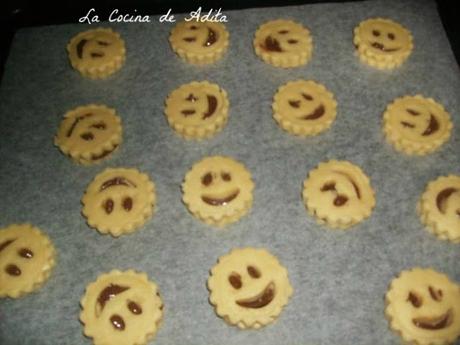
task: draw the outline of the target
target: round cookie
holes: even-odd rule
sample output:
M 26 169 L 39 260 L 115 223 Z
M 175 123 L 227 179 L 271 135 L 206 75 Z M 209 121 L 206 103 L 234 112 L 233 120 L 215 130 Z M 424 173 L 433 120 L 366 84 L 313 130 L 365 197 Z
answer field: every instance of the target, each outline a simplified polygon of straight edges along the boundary
M 359 167 L 347 161 L 340 161 L 333 160 L 320 163 L 317 168 L 311 171 L 304 182 L 303 199 L 306 208 L 310 215 L 315 216 L 319 224 L 325 224 L 331 227 L 345 229 L 354 225 L 369 217 L 375 205 L 375 197 L 369 179 Z
M 406 96 L 395 99 L 392 103 L 388 105 L 383 116 L 383 128 L 387 141 L 391 143 L 397 150 L 410 155 L 422 155 L 430 153 L 436 150 L 449 139 L 453 126 L 449 115 L 441 104 L 437 103 L 431 98 L 426 98 L 420 95 Z
M 391 329 L 399 334 L 405 342 L 417 345 L 432 345 L 453 344 L 460 335 L 460 286 L 452 281 L 445 275 L 430 269 L 415 268 L 410 270 L 402 271 L 398 277 L 393 280 L 385 297 L 386 305 L 385 314 L 389 321 Z
M 126 50 L 124 41 L 119 34 L 108 28 L 97 28 L 79 33 L 71 39 L 67 46 L 68 54 L 72 67 L 78 71 L 84 76 L 93 79 L 99 79 L 106 78 L 120 69 L 125 61 Z
M 84 326 L 84 334 L 92 338 L 95 345 L 144 345 L 157 334 L 163 315 L 163 303 L 158 291 L 156 284 L 150 281 L 145 273 L 137 273 L 132 270 L 124 271 L 114 270 L 109 273 L 99 276 L 96 281 L 88 285 L 85 293 L 80 302 L 81 307 L 80 320 Z
M 337 104 L 332 93 L 327 90 L 323 85 L 310 80 L 299 80 L 292 81 L 280 87 L 274 97 L 274 101 L 272 105 L 274 118 L 280 127 L 292 134 L 301 136 L 316 135 L 323 131 L 327 130 L 335 119 L 337 111 Z
M 218 262 L 211 270 L 207 285 L 210 293 L 209 301 L 215 308 L 216 313 L 231 325 L 235 325 L 242 329 L 258 329 L 275 321 L 288 301 L 293 292 L 288 276 L 288 272 L 280 263 L 277 258 L 264 249 L 247 248 L 233 249 L 230 253 L 219 258 Z
M 65 114 L 54 140 L 54 144 L 59 147 L 62 152 L 70 157 L 77 163 L 87 165 L 99 162 L 109 157 L 118 147 L 122 141 L 122 130 L 121 119 L 116 114 L 115 110 L 104 105 L 90 104 L 72 109 Z
M 195 139 L 199 140 L 212 137 L 223 129 L 227 122 L 228 118 L 229 103 L 226 91 L 220 88 L 217 84 L 213 84 L 206 81 L 200 82 L 192 82 L 181 86 L 170 93 L 166 101 L 165 113 L 169 124 L 178 134 L 186 139 Z
M 82 199 L 83 208 L 82 213 L 87 219 L 88 225 L 96 229 L 103 234 L 109 233 L 113 236 L 117 237 L 121 235 L 133 232 L 144 224 L 153 214 L 156 203 L 155 188 L 154 184 L 145 173 L 141 173 L 135 169 L 115 168 L 117 169 L 109 168 L 97 175 L 89 185 Z
M 229 43 L 229 35 L 223 23 L 190 21 L 183 21 L 178 23 L 172 30 L 169 39 L 172 48 L 175 53 L 184 60 L 192 64 L 200 65 L 213 63 L 221 59 L 224 54 L 227 50 Z
M 312 38 L 308 29 L 307 29 L 300 24 L 290 20 L 282 20 L 280 19 L 267 22 L 261 25 L 256 32 L 253 43 L 256 54 L 265 62 L 274 66 L 284 68 L 297 67 L 306 64 L 310 59 L 312 55 Z
M 48 278 L 55 264 L 55 250 L 53 245 L 48 236 L 35 227 L 29 224 L 13 224 L 0 230 L 0 297 L 6 297 L 17 298 L 29 293 L 41 287 Z
M 372 18 L 361 22 L 354 30 L 354 37 L 353 41 L 358 55 L 361 61 L 373 67 L 380 69 L 392 69 L 401 65 L 409 56 L 413 49 L 413 39 L 411 33 L 401 25 L 389 19 L 377 18 Z
M 250 172 L 246 169 L 244 165 L 228 157 L 218 156 L 207 157 L 195 164 L 186 175 L 182 184 L 183 200 L 189 211 L 196 217 L 207 224 L 220 227 L 235 222 L 248 212 L 252 205 L 254 184 L 252 180 Z
M 441 177 L 429 183 L 418 204 L 418 209 L 422 223 L 426 225 L 429 231 L 441 239 L 445 240 L 449 240 L 455 243 L 460 243 L 460 176 L 450 175 Z

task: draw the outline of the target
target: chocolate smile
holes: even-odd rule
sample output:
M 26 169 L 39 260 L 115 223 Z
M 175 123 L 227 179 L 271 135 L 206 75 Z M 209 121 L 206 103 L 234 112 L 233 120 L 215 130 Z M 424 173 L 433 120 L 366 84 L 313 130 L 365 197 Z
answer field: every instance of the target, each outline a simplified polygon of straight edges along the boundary
M 241 300 L 237 300 L 236 303 L 240 306 L 246 308 L 251 308 L 253 309 L 262 308 L 271 303 L 275 296 L 275 284 L 271 281 L 265 288 L 262 292 L 257 295 L 256 296 Z
M 377 42 L 373 42 L 372 44 L 371 42 L 371 46 L 382 51 L 387 52 L 392 52 L 400 50 L 400 48 L 387 48 L 382 44 Z
M 208 34 L 206 42 L 203 45 L 207 47 L 208 47 L 214 44 L 217 40 L 217 33 L 213 30 L 209 28 L 208 29 Z
M 279 41 L 274 38 L 270 36 L 267 36 L 264 43 L 261 47 L 267 51 L 277 52 L 281 52 L 283 51 L 280 45 Z
M 239 194 L 239 189 L 237 189 L 227 196 L 221 198 L 219 197 L 215 197 L 207 195 L 203 195 L 201 198 L 204 202 L 210 205 L 215 206 L 222 206 L 227 204 L 234 200 Z
M 427 136 L 430 135 L 435 132 L 438 131 L 439 127 L 439 124 L 436 118 L 433 114 L 430 114 L 430 121 L 428 126 L 424 132 L 422 134 L 423 136 Z
M 212 116 L 216 110 L 217 106 L 217 99 L 215 96 L 211 95 L 207 95 L 208 107 L 208 109 L 206 113 L 204 114 L 202 119 L 205 119 Z
M 452 194 L 458 191 L 458 189 L 454 188 L 446 188 L 439 193 L 436 198 L 436 204 L 439 211 L 444 214 L 446 213 L 446 209 L 447 201 Z
M 314 111 L 307 115 L 302 116 L 300 119 L 307 120 L 313 120 L 317 119 L 321 117 L 325 114 L 325 109 L 323 105 L 322 104 L 316 108 L 315 109 Z
M 428 330 L 438 330 L 443 329 L 450 326 L 452 323 L 453 316 L 452 309 L 449 309 L 448 311 L 440 316 L 436 317 L 424 317 L 414 318 L 412 321 L 416 327 Z

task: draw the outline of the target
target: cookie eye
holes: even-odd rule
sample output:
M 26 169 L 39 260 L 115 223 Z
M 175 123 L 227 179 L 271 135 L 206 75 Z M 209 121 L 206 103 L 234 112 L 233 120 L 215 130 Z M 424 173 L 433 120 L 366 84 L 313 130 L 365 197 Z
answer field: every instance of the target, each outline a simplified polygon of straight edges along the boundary
M 261 274 L 258 269 L 253 266 L 247 266 L 247 271 L 250 276 L 255 279 L 260 278 Z
M 223 180 L 227 182 L 231 181 L 231 175 L 229 173 L 223 172 L 225 173 L 221 173 L 221 176 Z
M 20 248 L 22 249 L 18 250 L 18 255 L 24 258 L 29 259 L 33 257 L 33 253 L 30 249 L 26 248 Z
M 237 273 L 232 273 L 228 278 L 229 282 L 235 289 L 239 289 L 242 287 L 242 283 L 240 275 Z
M 419 308 L 423 303 L 423 301 L 421 297 L 415 293 L 411 291 L 408 295 L 407 301 L 410 301 L 412 305 L 416 308 Z
M 311 101 L 313 100 L 313 97 L 310 95 L 306 93 L 302 93 L 302 97 L 306 100 Z
M 372 33 L 375 37 L 379 37 L 380 35 L 380 31 L 376 30 L 373 30 Z
M 290 100 L 289 103 L 290 106 L 294 108 L 299 108 L 300 106 L 300 101 L 298 100 Z
M 103 207 L 106 213 L 108 214 L 112 213 L 114 205 L 114 201 L 113 200 L 109 198 L 108 200 L 107 198 L 103 204 Z
M 101 130 L 105 130 L 106 128 L 106 124 L 103 122 L 100 122 L 96 123 L 90 126 L 92 128 L 100 129 Z
M 131 301 L 130 300 L 127 306 L 128 308 L 131 312 L 132 313 L 136 315 L 142 314 L 142 309 L 140 305 L 135 302 Z
M 125 197 L 123 200 L 122 204 L 123 208 L 127 211 L 129 211 L 131 210 L 133 205 L 133 201 L 131 197 Z
M 81 138 L 86 141 L 90 141 L 94 139 L 94 135 L 90 132 L 85 132 L 80 135 Z
M 208 186 L 212 183 L 213 179 L 213 177 L 211 173 L 209 172 L 203 176 L 202 179 L 202 183 L 204 186 Z
M 387 33 L 387 37 L 391 40 L 394 40 L 395 39 L 395 35 L 393 33 L 389 33 L 388 35 Z
M 284 34 L 282 35 L 289 33 L 289 31 L 287 30 L 281 30 L 277 32 L 280 34 Z
M 186 37 L 182 39 L 187 42 L 192 42 L 196 41 L 196 38 L 194 37 Z
M 438 301 L 438 302 L 442 300 L 443 294 L 442 290 L 433 288 L 434 287 L 430 286 L 428 288 L 430 295 L 433 300 Z
M 298 40 L 293 39 L 289 39 L 287 42 L 290 44 L 297 44 L 298 42 Z
M 193 25 L 191 27 L 190 25 L 190 30 L 196 30 L 199 28 L 197 26 Z
M 407 108 L 406 111 L 413 116 L 417 116 L 421 114 L 420 113 L 412 109 Z

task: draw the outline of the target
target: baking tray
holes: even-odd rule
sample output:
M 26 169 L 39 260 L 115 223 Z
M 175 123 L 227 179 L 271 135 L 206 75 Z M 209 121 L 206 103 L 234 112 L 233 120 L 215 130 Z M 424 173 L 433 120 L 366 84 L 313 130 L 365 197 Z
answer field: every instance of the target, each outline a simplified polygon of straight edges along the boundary
M 148 23 L 100 23 L 119 32 L 126 41 L 127 63 L 118 73 L 105 80 L 94 81 L 83 78 L 70 67 L 64 46 L 73 35 L 97 25 L 74 24 L 20 29 L 15 36 L 0 89 L 0 164 L 1 228 L 11 223 L 31 222 L 49 234 L 57 249 L 57 264 L 48 282 L 37 292 L 17 300 L 0 300 L 0 343 L 11 345 L 91 344 L 91 340 L 84 337 L 79 319 L 79 302 L 87 284 L 111 269 L 133 269 L 146 272 L 159 286 L 165 305 L 164 321 L 154 341 L 158 344 L 398 344 L 400 339 L 389 330 L 384 314 L 384 296 L 389 283 L 400 271 L 416 266 L 432 267 L 460 282 L 460 246 L 436 239 L 423 228 L 414 208 L 427 183 L 441 175 L 459 174 L 460 75 L 434 1 L 393 1 L 324 4 L 225 11 L 231 46 L 222 61 L 201 68 L 184 63 L 169 49 L 168 36 L 173 24 L 159 23 L 156 16 Z M 206 280 L 218 257 L 239 246 L 265 247 L 287 267 L 295 293 L 276 322 L 258 331 L 242 331 L 218 318 L 208 300 Z M 154 217 L 138 232 L 115 239 L 89 228 L 81 214 L 80 200 L 90 180 L 106 167 L 134 167 L 149 174 L 157 186 L 158 208 Z M 255 181 L 254 204 L 248 215 L 222 231 L 208 226 L 191 216 L 181 201 L 180 183 L 191 165 L 207 155 L 228 155 L 246 164 Z M 335 231 L 318 225 L 306 212 L 301 199 L 302 183 L 309 171 L 327 159 L 348 159 L 366 171 L 376 192 L 377 204 L 370 218 L 348 231 Z M 454 125 L 451 138 L 438 152 L 422 157 L 410 157 L 397 152 L 383 138 L 381 118 L 387 104 L 397 97 L 419 93 L 437 100 L 450 112 Z M 123 120 L 124 143 L 109 161 L 89 167 L 75 165 L 53 146 L 53 138 L 65 111 L 87 103 L 103 103 L 115 108 Z M 163 114 L 164 100 L 171 90 L 192 80 L 208 80 L 222 86 L 230 96 L 230 119 L 224 131 L 209 141 L 191 142 L 179 138 L 169 127 Z M 287 134 L 278 127 L 272 117 L 272 97 L 281 84 L 300 78 L 317 80 L 334 93 L 338 103 L 338 115 L 330 130 L 316 137 L 301 139 Z M 362 64 L 354 54 L 351 31 L 362 20 L 377 16 L 391 18 L 408 28 L 414 36 L 415 50 L 402 67 L 392 71 L 380 71 Z M 313 58 L 307 65 L 292 69 L 278 69 L 260 61 L 253 52 L 252 39 L 257 27 L 266 20 L 288 17 L 310 28 L 314 43 Z

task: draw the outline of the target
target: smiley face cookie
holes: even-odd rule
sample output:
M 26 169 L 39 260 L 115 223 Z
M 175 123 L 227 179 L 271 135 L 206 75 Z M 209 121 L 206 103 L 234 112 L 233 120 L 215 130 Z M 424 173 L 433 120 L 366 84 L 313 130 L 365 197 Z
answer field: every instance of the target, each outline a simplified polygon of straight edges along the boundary
M 430 269 L 413 268 L 415 269 L 402 272 L 397 278 L 392 281 L 385 298 L 386 302 L 385 314 L 390 323 L 390 327 L 402 337 L 405 342 L 417 345 L 431 345 L 452 344 L 460 335 L 460 286 L 452 281 L 445 275 Z
M 369 217 L 375 205 L 375 197 L 369 179 L 359 167 L 346 161 L 341 161 L 331 160 L 331 161 L 320 163 L 317 168 L 311 171 L 304 182 L 303 199 L 306 208 L 310 215 L 315 216 L 319 224 L 325 224 L 331 227 L 345 229 L 360 222 L 365 218 Z
M 17 298 L 29 293 L 41 287 L 48 278 L 55 264 L 55 252 L 54 247 L 47 235 L 46 235 L 37 228 L 29 224 L 14 224 L 0 230 L 0 297 L 6 297 Z
M 460 176 L 450 175 L 441 177 L 429 183 L 418 204 L 418 210 L 423 224 L 427 226 L 428 230 L 441 239 L 445 240 L 449 240 L 455 243 L 460 243 Z
M 361 22 L 354 30 L 354 43 L 358 55 L 361 61 L 373 67 L 381 69 L 391 69 L 400 66 L 409 56 L 413 49 L 413 39 L 411 33 L 401 25 L 389 19 L 377 18 L 373 18 Z
M 186 174 L 182 187 L 183 195 L 183 201 L 189 210 L 193 215 L 209 225 L 222 226 L 235 222 L 248 212 L 252 205 L 254 184 L 252 180 L 250 172 L 246 169 L 244 165 L 228 157 L 216 156 L 205 158 L 194 165 L 190 171 Z
M 116 115 L 115 110 L 102 105 L 91 104 L 84 106 L 78 107 L 70 111 L 65 114 L 54 140 L 54 144 L 59 147 L 62 152 L 70 157 L 76 162 L 80 164 L 87 165 L 99 162 L 109 157 L 118 147 L 122 141 L 122 130 L 121 119 Z
M 222 58 L 228 47 L 229 43 L 229 34 L 223 24 L 212 22 L 184 21 L 179 23 L 172 29 L 169 41 L 174 52 L 183 59 L 190 63 L 200 65 L 213 63 Z
M 436 102 L 431 98 L 426 98 L 420 95 L 414 96 L 406 96 L 395 99 L 392 103 L 388 105 L 383 117 L 383 128 L 387 141 L 394 145 L 396 150 L 412 155 L 422 155 L 430 153 L 436 150 L 449 139 L 453 126 L 449 115 L 442 105 Z
M 133 270 L 123 271 L 114 270 L 109 273 L 99 276 L 97 280 L 87 286 L 85 294 L 80 302 L 81 307 L 80 320 L 84 326 L 84 334 L 92 338 L 95 345 L 143 345 L 155 336 L 160 325 L 163 315 L 163 303 L 158 290 L 156 284 L 150 281 L 145 273 L 137 273 Z
M 262 24 L 256 32 L 253 43 L 256 54 L 265 62 L 275 66 L 285 68 L 301 66 L 307 63 L 310 59 L 312 55 L 312 38 L 308 29 L 307 29 L 300 24 L 289 20 L 274 20 Z
M 68 54 L 72 67 L 78 71 L 84 76 L 93 79 L 100 79 L 105 78 L 119 70 L 125 62 L 125 43 L 119 34 L 108 28 L 99 28 L 82 32 L 71 39 L 67 47 Z
M 248 248 L 234 249 L 228 254 L 219 258 L 218 263 L 213 267 L 207 284 L 210 292 L 209 302 L 215 307 L 216 313 L 228 323 L 237 326 L 242 329 L 257 329 L 273 322 L 279 315 L 293 293 L 288 277 L 288 272 L 279 262 L 277 258 L 264 249 Z
M 133 232 L 144 224 L 153 215 L 156 200 L 154 183 L 149 178 L 146 174 L 142 173 L 135 169 L 116 168 L 116 169 L 109 168 L 97 175 L 88 187 L 82 199 L 83 208 L 82 213 L 87 219 L 88 225 L 96 229 L 103 234 L 109 233 L 113 236 L 117 237 L 121 235 Z
M 299 80 L 292 81 L 280 87 L 274 97 L 274 101 L 272 105 L 274 118 L 280 127 L 292 134 L 302 136 L 315 135 L 329 128 L 335 119 L 337 104 L 332 93 L 330 92 L 322 85 L 313 81 Z
M 195 139 L 200 140 L 205 138 L 209 138 L 220 132 L 227 122 L 228 118 L 229 103 L 226 91 L 222 89 L 216 84 L 212 84 L 206 81 L 200 82 L 193 82 L 181 86 L 177 89 L 170 93 L 166 101 L 165 113 L 169 124 L 177 133 L 186 139 Z

